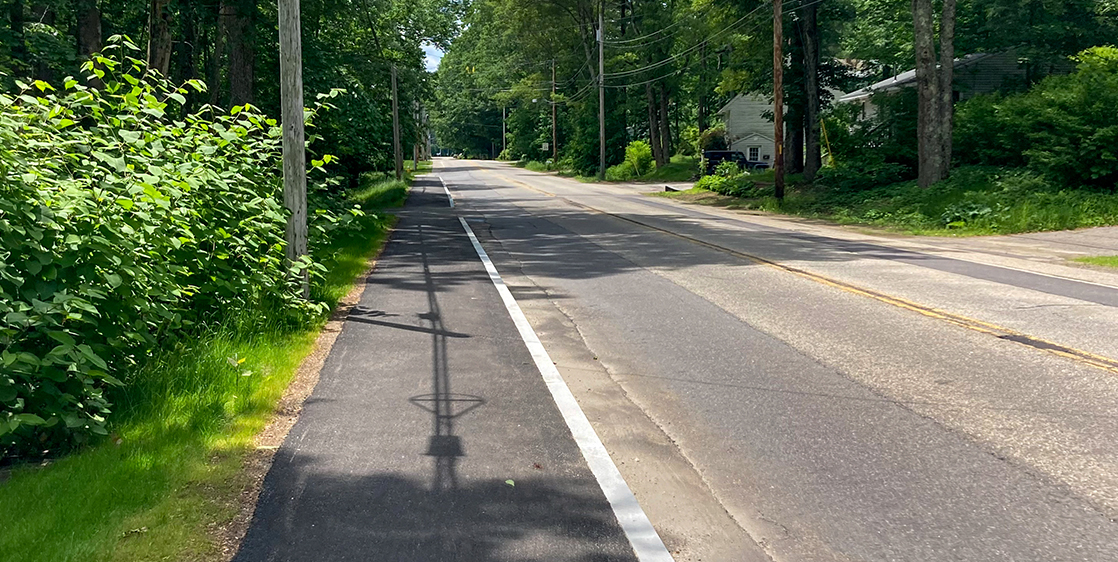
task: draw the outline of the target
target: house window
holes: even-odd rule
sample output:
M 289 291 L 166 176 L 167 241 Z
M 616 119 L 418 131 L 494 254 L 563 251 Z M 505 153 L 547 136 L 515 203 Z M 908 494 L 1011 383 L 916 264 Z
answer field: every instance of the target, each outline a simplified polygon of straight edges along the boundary
M 758 161 L 760 153 L 760 146 L 752 146 L 748 148 L 748 161 Z

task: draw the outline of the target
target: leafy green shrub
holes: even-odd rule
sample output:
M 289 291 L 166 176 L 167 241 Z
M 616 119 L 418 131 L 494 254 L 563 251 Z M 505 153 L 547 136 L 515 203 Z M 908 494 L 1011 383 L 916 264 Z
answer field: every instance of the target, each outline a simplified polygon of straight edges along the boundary
M 680 133 L 680 141 L 678 149 L 678 154 L 685 156 L 696 156 L 699 152 L 699 146 L 700 134 L 697 126 L 692 125 L 684 128 Z
M 753 196 L 756 187 L 754 182 L 748 179 L 746 175 L 740 173 L 730 176 L 720 174 L 716 174 L 704 176 L 697 181 L 694 188 L 702 189 L 729 196 L 737 197 Z
M 737 177 L 743 173 L 740 166 L 736 162 L 730 161 L 723 161 L 716 166 L 714 173 L 715 175 L 730 178 Z
M 909 170 L 905 165 L 883 162 L 863 164 L 860 168 L 850 164 L 827 167 L 820 170 L 816 183 L 821 186 L 840 193 L 858 192 L 901 181 L 908 175 Z
M 1072 75 L 1048 77 L 1027 93 L 1009 96 L 979 96 L 960 105 L 956 122 L 956 156 L 965 163 L 1018 166 L 1023 165 L 1069 187 L 1092 186 L 1113 189 L 1118 182 L 1118 91 L 1118 47 L 1096 47 L 1084 51 L 1074 58 L 1079 64 Z
M 183 110 L 189 88 L 201 93 L 205 86 L 193 80 L 178 88 L 146 70 L 143 62 L 126 55 L 135 45 L 115 37 L 110 42 L 111 57 L 98 56 L 84 68 L 104 81 L 100 91 L 68 78 L 60 89 L 38 81 L 15 96 L 0 95 L 0 312 L 0 455 L 51 449 L 88 440 L 93 434 L 105 434 L 110 405 L 104 393 L 126 370 L 143 362 L 154 350 L 239 310 L 277 310 L 272 322 L 301 318 L 322 308 L 300 299 L 300 271 L 319 271 L 308 259 L 292 266 L 285 261 L 285 221 L 279 170 L 281 128 L 248 105 L 223 114 L 208 105 L 193 115 Z
M 637 176 L 632 164 L 630 161 L 626 160 L 620 164 L 607 168 L 605 178 L 608 181 L 628 181 Z
M 727 150 L 729 147 L 728 135 L 724 125 L 719 126 L 708 129 L 701 134 L 698 139 L 698 145 L 699 151 L 712 150 Z
M 653 159 L 651 147 L 647 142 L 637 140 L 629 143 L 625 150 L 625 162 L 630 164 L 634 173 L 638 177 L 647 173 L 651 170 Z

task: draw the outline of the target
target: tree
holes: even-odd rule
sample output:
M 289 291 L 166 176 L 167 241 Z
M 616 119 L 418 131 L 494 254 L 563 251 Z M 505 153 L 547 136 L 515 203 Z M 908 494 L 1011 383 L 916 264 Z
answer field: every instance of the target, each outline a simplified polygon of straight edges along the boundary
M 926 188 L 948 176 L 950 171 L 952 125 L 953 121 L 953 80 L 955 12 L 956 0 L 944 0 L 940 24 L 940 50 L 938 63 L 936 57 L 934 20 L 931 0 L 912 0 L 918 105 L 917 126 L 918 158 L 918 182 L 920 186 Z
M 172 52 L 171 20 L 172 16 L 168 6 L 170 0 L 151 0 L 150 5 L 148 31 L 148 44 L 147 59 L 149 68 L 167 76 L 169 72 Z
M 821 115 L 820 111 L 821 101 L 820 78 L 821 71 L 820 58 L 820 37 L 818 21 L 818 6 L 812 5 L 804 9 L 800 29 L 802 36 L 804 63 L 804 87 L 806 100 L 805 115 L 805 157 L 803 169 L 805 181 L 813 181 L 821 166 Z
M 257 9 L 256 0 L 232 0 L 222 3 L 221 11 L 224 24 L 226 41 L 229 47 L 230 91 L 230 105 L 241 105 L 254 102 L 255 57 L 254 27 Z

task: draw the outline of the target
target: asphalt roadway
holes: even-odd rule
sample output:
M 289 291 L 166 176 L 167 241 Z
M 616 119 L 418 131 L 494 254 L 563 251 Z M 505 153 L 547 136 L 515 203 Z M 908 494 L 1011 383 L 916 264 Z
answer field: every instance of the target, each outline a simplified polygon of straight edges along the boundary
M 438 160 L 435 173 L 447 187 L 419 184 L 357 310 L 345 327 L 302 416 L 277 456 L 239 560 L 620 560 L 635 556 L 601 490 L 456 217 L 471 227 L 674 560 L 1118 561 L 1118 362 L 1118 292 L 1105 277 L 962 250 L 927 247 L 812 225 L 680 204 L 614 186 L 584 184 L 488 162 Z M 426 402 L 441 400 L 459 409 L 442 416 Z

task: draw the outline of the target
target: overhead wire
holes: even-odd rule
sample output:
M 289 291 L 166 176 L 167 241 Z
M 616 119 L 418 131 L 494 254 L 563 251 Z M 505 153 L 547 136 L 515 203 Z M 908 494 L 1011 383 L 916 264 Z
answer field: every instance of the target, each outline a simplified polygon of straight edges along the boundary
M 707 55 L 705 55 L 695 60 L 690 62 L 683 66 L 664 75 L 654 78 L 634 83 L 620 84 L 604 84 L 604 87 L 617 89 L 644 85 L 656 82 L 678 74 L 692 67 L 702 61 Z M 786 13 L 791 13 L 823 2 L 825 0 L 810 0 L 812 1 L 802 3 L 786 11 Z M 760 22 L 749 29 L 751 31 L 756 28 L 764 22 Z M 606 76 L 611 77 L 608 73 Z
M 638 43 L 647 39 L 661 34 L 668 30 L 683 24 L 686 18 L 697 17 L 704 15 L 714 7 L 714 3 L 710 3 L 707 7 L 700 11 L 691 13 L 680 19 L 666 26 L 648 34 L 626 40 L 602 41 L 608 46 L 620 46 L 634 43 Z
M 703 41 L 667 58 L 639 68 L 612 73 L 605 73 L 605 77 L 610 78 L 615 78 L 634 75 L 665 66 L 701 48 L 707 43 L 734 29 L 736 27 L 742 24 L 761 10 L 767 7 L 771 7 L 771 0 L 767 0 L 756 8 L 734 22 L 709 36 Z

